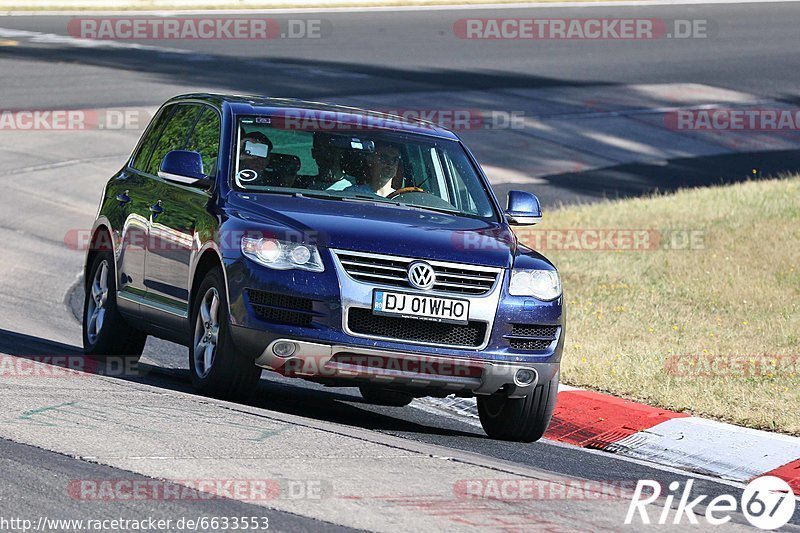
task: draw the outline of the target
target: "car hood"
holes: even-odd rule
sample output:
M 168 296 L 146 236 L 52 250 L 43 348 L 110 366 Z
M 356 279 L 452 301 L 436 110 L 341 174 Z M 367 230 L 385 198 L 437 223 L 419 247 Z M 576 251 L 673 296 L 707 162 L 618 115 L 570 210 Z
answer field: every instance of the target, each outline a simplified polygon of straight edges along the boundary
M 296 240 L 300 234 L 305 242 L 314 242 L 322 247 L 506 268 L 512 267 L 516 241 L 508 226 L 497 222 L 372 202 L 355 202 L 269 194 L 256 194 L 233 192 L 228 197 L 226 207 L 229 215 L 243 221 L 246 229 L 257 230 L 261 224 L 268 231 L 290 230 Z

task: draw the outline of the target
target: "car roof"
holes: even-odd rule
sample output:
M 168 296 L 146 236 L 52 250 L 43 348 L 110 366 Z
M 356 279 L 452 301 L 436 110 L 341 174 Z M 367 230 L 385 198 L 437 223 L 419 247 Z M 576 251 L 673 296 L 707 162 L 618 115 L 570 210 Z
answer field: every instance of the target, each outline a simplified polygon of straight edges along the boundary
M 173 97 L 168 103 L 199 100 L 221 108 L 227 103 L 234 114 L 294 117 L 297 120 L 302 120 L 306 124 L 315 124 L 316 120 L 328 124 L 332 121 L 345 127 L 351 126 L 355 128 L 400 131 L 408 133 L 425 135 L 454 140 L 460 140 L 452 131 L 428 121 L 409 118 L 387 113 L 360 108 L 289 98 L 275 98 L 262 96 L 232 95 L 209 93 L 193 93 Z

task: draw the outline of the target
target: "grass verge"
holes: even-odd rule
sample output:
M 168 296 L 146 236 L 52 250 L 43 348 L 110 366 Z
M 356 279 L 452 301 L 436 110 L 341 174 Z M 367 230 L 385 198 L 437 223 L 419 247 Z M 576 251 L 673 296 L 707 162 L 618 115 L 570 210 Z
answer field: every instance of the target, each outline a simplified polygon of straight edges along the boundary
M 567 308 L 567 339 L 561 371 L 564 383 L 606 392 L 669 409 L 683 411 L 751 427 L 800 435 L 800 218 L 800 177 L 681 191 L 673 195 L 608 202 L 560 209 L 549 213 L 535 231 L 560 234 L 567 229 L 650 229 L 659 231 L 658 249 L 643 251 L 594 251 L 572 248 L 568 236 L 551 250 L 543 250 L 561 271 Z M 694 242 L 686 245 L 685 236 L 694 237 Z

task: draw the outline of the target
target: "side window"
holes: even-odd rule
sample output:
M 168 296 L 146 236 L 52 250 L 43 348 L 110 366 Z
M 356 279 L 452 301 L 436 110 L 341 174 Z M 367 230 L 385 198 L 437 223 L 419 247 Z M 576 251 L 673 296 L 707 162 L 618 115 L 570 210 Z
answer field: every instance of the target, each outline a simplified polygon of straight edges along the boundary
M 155 147 L 147 165 L 142 170 L 147 173 L 157 175 L 164 157 L 169 151 L 183 149 L 186 143 L 187 137 L 199 114 L 202 110 L 201 106 L 192 104 L 180 104 L 172 115 L 167 123 L 159 140 Z
M 477 180 L 477 175 L 471 167 L 469 160 L 463 153 L 443 152 L 443 155 L 448 174 L 453 183 L 457 201 L 456 206 L 466 212 L 472 213 L 481 216 L 491 216 L 492 209 L 488 199 L 485 195 L 476 196 L 469 191 L 483 186 Z M 471 182 L 467 183 L 465 180 L 465 177 L 469 177 Z
M 198 152 L 202 155 L 204 172 L 207 176 L 216 177 L 217 161 L 219 150 L 220 135 L 221 131 L 220 126 L 220 119 L 218 113 L 209 107 L 205 107 L 200 118 L 190 136 L 185 149 Z
M 169 117 L 175 106 L 171 105 L 162 109 L 162 111 L 153 121 L 146 134 L 146 136 L 140 145 L 138 152 L 134 156 L 132 167 L 137 170 L 144 171 L 152 153 L 154 147 L 159 138 L 164 125 Z

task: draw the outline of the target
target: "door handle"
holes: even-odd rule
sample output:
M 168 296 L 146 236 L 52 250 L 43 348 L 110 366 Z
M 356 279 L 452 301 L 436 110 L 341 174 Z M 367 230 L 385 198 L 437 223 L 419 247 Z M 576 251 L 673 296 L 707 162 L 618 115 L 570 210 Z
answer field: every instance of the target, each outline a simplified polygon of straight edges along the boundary
M 120 203 L 120 208 L 131 201 L 131 199 L 128 194 L 129 192 L 130 191 L 126 190 L 124 192 L 119 194 L 116 196 L 116 200 Z
M 158 200 L 155 205 L 150 206 L 149 211 L 154 214 L 152 215 L 155 217 L 163 213 L 164 211 L 161 200 Z

